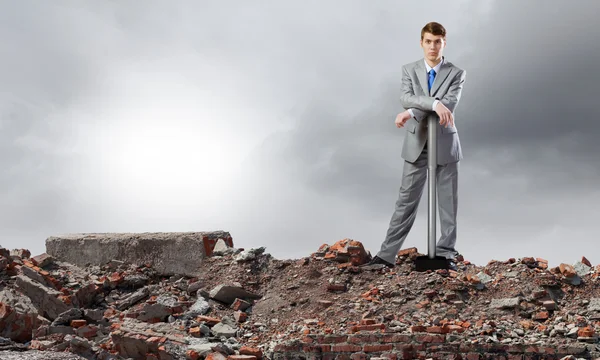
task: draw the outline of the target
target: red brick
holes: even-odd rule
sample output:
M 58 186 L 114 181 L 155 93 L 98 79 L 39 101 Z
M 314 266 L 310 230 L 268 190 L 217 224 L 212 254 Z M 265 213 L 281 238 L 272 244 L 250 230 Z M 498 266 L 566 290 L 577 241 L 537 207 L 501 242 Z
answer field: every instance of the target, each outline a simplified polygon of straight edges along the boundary
M 205 322 L 208 326 L 212 326 L 215 325 L 220 322 L 220 319 L 212 317 L 201 315 L 197 317 L 197 320 L 201 322 Z
M 366 352 L 377 352 L 388 351 L 393 349 L 393 345 L 391 344 L 379 344 L 375 345 L 364 345 L 363 347 L 363 351 Z
M 535 314 L 534 313 L 533 319 L 538 320 L 547 320 L 549 317 L 549 313 L 546 311 L 542 311 Z
M 226 356 L 218 352 L 212 352 L 205 357 L 205 360 L 226 360 L 227 358 Z M 198 359 L 202 358 L 199 355 Z
M 357 345 L 345 344 L 343 345 L 337 344 L 331 346 L 331 352 L 360 352 L 362 349 L 362 347 Z
M 345 335 L 327 335 L 329 336 L 325 336 L 321 339 L 319 339 L 319 343 L 328 344 L 339 343 L 343 343 L 347 341 L 349 336 Z
M 448 332 L 455 332 L 462 333 L 467 330 L 463 327 L 459 325 L 447 325 Z
M 347 343 L 352 344 L 361 344 L 370 343 L 374 341 L 372 339 L 371 341 L 368 335 L 357 335 L 359 334 L 352 336 L 348 337 Z
M 553 355 L 557 353 L 556 348 L 552 347 L 544 347 L 540 349 L 540 353 L 548 354 L 549 355 Z
M 418 251 L 419 250 L 415 247 L 413 247 L 409 248 L 400 250 L 397 254 L 398 257 L 404 256 L 408 256 L 412 254 L 416 254 Z
M 252 355 L 257 357 L 257 359 L 261 359 L 263 355 L 262 351 L 258 348 L 251 347 L 247 346 L 242 346 L 239 351 L 240 354 L 243 355 Z
M 586 265 L 590 267 L 592 267 L 592 265 L 588 259 L 584 256 L 582 256 L 582 258 L 581 262 Z
M 422 343 L 441 343 L 445 342 L 445 335 L 416 335 L 415 338 L 416 341 Z
M 445 327 L 435 326 L 429 326 L 431 327 L 427 327 L 426 331 L 429 333 L 442 334 L 448 333 L 449 331 L 448 327 L 444 326 Z
M 76 333 L 78 336 L 90 339 L 96 336 L 97 334 L 98 328 L 94 325 L 84 325 L 84 326 L 77 328 Z
M 412 341 L 412 337 L 408 335 L 394 334 L 392 335 L 383 335 L 381 339 L 381 342 L 386 343 L 409 343 Z
M 156 337 L 150 337 L 147 341 L 147 342 L 152 343 L 160 343 L 162 338 L 154 336 Z
M 574 277 L 576 274 L 576 272 L 572 265 L 561 263 L 559 266 L 560 273 L 564 276 L 570 278 L 570 277 Z
M 196 351 L 192 350 L 188 350 L 186 353 L 187 359 L 192 360 L 197 360 L 199 359 L 199 355 Z
M 335 284 L 329 283 L 327 286 L 327 290 L 332 292 L 345 291 L 347 290 L 346 285 L 345 283 L 339 284 Z
M 365 354 L 359 353 L 354 353 L 356 354 L 352 354 L 349 358 L 351 360 L 366 360 L 370 358 Z
M 578 336 L 581 337 L 593 337 L 595 334 L 594 328 L 590 327 L 591 326 L 587 326 L 583 328 L 580 328 L 578 331 Z
M 302 352 L 309 353 L 316 353 L 329 352 L 331 349 L 331 345 L 325 344 L 306 344 L 302 346 Z
M 231 308 L 236 311 L 242 311 L 249 307 L 251 304 L 241 299 L 237 298 L 236 298 L 233 303 L 232 302 Z
M 350 330 L 351 332 L 368 331 L 385 330 L 385 325 L 383 324 L 373 324 L 371 325 L 361 325 L 353 326 Z
M 425 326 L 415 325 L 410 327 L 410 331 L 414 333 L 419 332 L 426 332 L 427 328 Z
M 384 358 L 390 360 L 396 360 L 398 359 L 398 355 L 395 353 L 383 353 L 377 357 Z
M 247 313 L 240 311 L 236 311 L 234 312 L 234 316 L 235 320 L 239 323 L 242 323 L 246 321 L 248 316 Z
M 72 320 L 70 325 L 74 328 L 78 328 L 86 325 L 87 323 L 87 321 L 83 319 L 79 319 L 81 320 Z
M 203 336 L 201 334 L 200 327 L 193 327 L 188 330 L 189 334 L 194 337 L 199 337 Z

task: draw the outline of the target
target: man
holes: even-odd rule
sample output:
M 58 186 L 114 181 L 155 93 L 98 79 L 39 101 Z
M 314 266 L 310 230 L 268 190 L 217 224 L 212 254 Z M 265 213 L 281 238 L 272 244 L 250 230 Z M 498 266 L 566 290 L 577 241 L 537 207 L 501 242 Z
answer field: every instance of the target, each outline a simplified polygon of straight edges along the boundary
M 407 129 L 401 155 L 405 161 L 399 194 L 386 236 L 379 252 L 367 265 L 383 264 L 392 268 L 395 264 L 396 256 L 415 221 L 418 205 L 426 182 L 428 159 L 427 155 L 428 119 L 435 116 L 437 131 L 437 182 L 438 206 L 441 228 L 441 236 L 436 245 L 436 255 L 447 257 L 450 269 L 456 270 L 456 237 L 458 166 L 463 155 L 455 122 L 454 114 L 461 96 L 466 72 L 447 60 L 442 54 L 446 44 L 446 29 L 438 22 L 431 22 L 422 27 L 420 44 L 425 57 L 402 67 L 401 104 L 406 110 L 397 116 L 395 122 L 397 127 Z

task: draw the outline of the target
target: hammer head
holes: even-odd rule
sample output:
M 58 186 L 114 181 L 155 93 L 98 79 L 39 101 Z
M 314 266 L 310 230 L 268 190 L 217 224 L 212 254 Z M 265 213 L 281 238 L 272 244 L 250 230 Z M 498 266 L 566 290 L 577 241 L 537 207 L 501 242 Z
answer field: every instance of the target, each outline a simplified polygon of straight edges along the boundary
M 448 270 L 449 268 L 448 260 L 442 256 L 435 256 L 434 258 L 430 258 L 426 255 L 424 256 L 420 256 L 415 259 L 416 271 L 423 272 L 429 270 L 436 271 L 434 270 L 444 269 Z

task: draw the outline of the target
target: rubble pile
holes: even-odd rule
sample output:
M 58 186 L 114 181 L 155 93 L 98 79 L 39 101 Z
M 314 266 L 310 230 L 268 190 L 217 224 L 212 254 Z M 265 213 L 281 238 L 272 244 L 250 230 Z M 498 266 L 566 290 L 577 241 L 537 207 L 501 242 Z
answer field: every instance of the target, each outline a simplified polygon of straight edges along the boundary
M 201 262 L 199 275 L 163 275 L 151 266 L 112 260 L 103 265 L 79 267 L 44 254 L 32 257 L 26 249 L 0 249 L 0 359 L 249 359 L 321 358 L 326 359 L 374 358 L 407 359 L 449 358 L 480 359 L 488 358 L 523 359 L 539 354 L 549 359 L 600 358 L 600 328 L 600 265 L 593 266 L 584 256 L 579 262 L 550 268 L 546 260 L 532 257 L 492 261 L 480 267 L 459 256 L 458 271 L 446 270 L 415 272 L 413 259 L 421 255 L 416 248 L 400 250 L 394 269 L 383 266 L 364 266 L 372 257 L 359 241 L 343 239 L 329 246 L 325 244 L 309 256 L 299 259 L 278 260 L 266 253 L 264 247 L 246 250 L 234 247 L 222 240 L 216 242 L 210 256 Z

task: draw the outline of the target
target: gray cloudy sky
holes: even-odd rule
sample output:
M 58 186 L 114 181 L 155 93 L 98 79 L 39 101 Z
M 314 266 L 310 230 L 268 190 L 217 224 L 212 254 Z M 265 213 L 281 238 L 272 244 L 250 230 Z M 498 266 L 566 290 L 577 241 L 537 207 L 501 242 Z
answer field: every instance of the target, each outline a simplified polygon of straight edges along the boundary
M 1 140 L 0 245 L 9 248 L 28 248 L 35 254 L 43 252 L 46 237 L 67 232 L 231 231 L 236 247 L 264 247 L 277 258 L 298 258 L 314 252 L 320 245 L 348 237 L 362 242 L 374 254 L 378 251 L 394 207 L 402 171 L 401 148 L 405 130 L 394 127 L 394 116 L 402 110 L 398 100 L 402 65 L 423 57 L 418 42 L 422 25 L 430 21 L 439 21 L 448 29 L 447 58 L 467 71 L 467 79 L 456 117 L 464 153 L 459 180 L 458 250 L 475 263 L 525 256 L 545 257 L 553 265 L 575 262 L 584 254 L 594 263 L 600 262 L 596 223 L 600 213 L 600 159 L 596 61 L 600 57 L 599 30 L 594 21 L 600 5 L 594 0 L 571 3 L 563 1 L 431 1 L 429 10 L 419 2 L 379 1 L 159 1 L 45 2 L 22 0 L 0 2 Z M 403 247 L 416 246 L 426 253 L 427 199 L 425 191 L 417 220 Z

